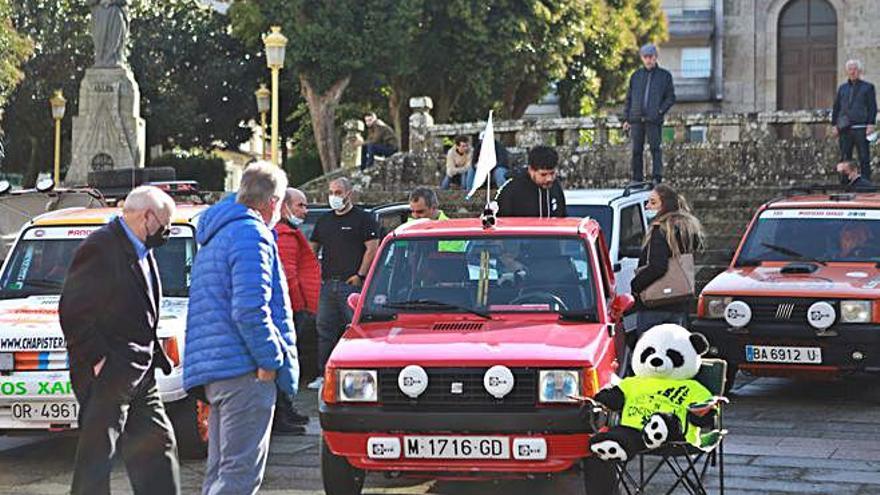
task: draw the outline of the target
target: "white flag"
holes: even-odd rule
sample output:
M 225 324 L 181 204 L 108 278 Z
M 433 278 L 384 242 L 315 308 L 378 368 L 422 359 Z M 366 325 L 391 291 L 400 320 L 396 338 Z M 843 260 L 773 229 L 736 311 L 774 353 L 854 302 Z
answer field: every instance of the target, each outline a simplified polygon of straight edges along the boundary
M 488 120 L 481 143 L 480 153 L 478 159 L 475 169 L 475 174 L 473 184 L 468 194 L 468 198 L 472 197 L 476 190 L 480 188 L 489 179 L 491 172 L 497 164 L 496 160 L 495 143 L 492 116 L 492 112 L 490 109 Z

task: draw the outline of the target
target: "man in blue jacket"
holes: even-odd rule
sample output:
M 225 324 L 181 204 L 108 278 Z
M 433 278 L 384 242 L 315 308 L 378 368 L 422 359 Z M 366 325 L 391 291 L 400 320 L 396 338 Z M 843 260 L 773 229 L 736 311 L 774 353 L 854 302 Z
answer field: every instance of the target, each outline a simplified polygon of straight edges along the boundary
M 238 193 L 210 208 L 199 218 L 197 240 L 201 246 L 193 266 L 184 360 L 184 386 L 191 393 L 203 392 L 210 404 L 208 457 L 202 493 L 212 495 L 240 495 L 256 493 L 261 483 L 268 453 L 271 426 L 276 398 L 276 382 L 280 393 L 295 394 L 298 376 L 294 328 L 288 290 L 272 228 L 278 222 L 287 181 L 283 171 L 270 163 L 259 162 L 246 167 Z
M 857 148 L 862 177 L 866 180 L 870 180 L 871 176 L 869 136 L 874 133 L 877 113 L 877 105 L 875 89 L 874 85 L 861 79 L 862 69 L 862 63 L 857 60 L 848 60 L 845 65 L 848 77 L 847 81 L 838 88 L 832 111 L 832 134 L 838 136 L 842 162 L 852 160 L 854 147 Z
M 644 179 L 644 167 L 643 158 L 645 139 L 647 138 L 652 158 L 652 179 L 655 184 L 662 182 L 661 132 L 665 115 L 675 103 L 675 96 L 672 75 L 668 71 L 657 66 L 657 48 L 652 44 L 645 44 L 640 50 L 643 67 L 634 72 L 630 79 L 624 107 L 623 130 L 631 132 L 632 144 L 632 180 L 641 183 Z

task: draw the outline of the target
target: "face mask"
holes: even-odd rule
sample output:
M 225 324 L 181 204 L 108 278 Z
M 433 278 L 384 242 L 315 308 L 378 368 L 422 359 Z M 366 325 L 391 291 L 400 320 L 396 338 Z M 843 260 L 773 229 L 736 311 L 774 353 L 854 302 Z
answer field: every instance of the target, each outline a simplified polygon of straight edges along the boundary
M 151 249 L 158 248 L 166 244 L 170 236 L 170 229 L 163 225 L 155 232 L 147 236 L 144 242 L 145 248 Z
M 645 214 L 647 219 L 649 222 L 653 221 L 656 217 L 658 213 L 656 210 L 645 210 Z
M 304 220 L 294 215 L 290 215 L 287 217 L 287 221 L 292 225 L 296 227 L 301 226 L 304 222 Z
M 843 173 L 839 173 L 839 181 L 841 185 L 847 185 L 850 183 L 850 179 L 848 174 Z
M 334 210 L 342 210 L 345 206 L 345 200 L 343 197 L 332 195 L 330 195 L 328 199 L 329 206 Z

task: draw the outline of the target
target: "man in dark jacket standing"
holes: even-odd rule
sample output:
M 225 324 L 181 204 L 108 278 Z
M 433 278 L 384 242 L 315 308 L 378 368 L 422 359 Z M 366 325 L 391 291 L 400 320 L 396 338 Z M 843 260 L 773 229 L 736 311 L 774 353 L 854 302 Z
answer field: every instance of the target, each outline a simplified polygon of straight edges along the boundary
M 172 371 L 171 364 L 157 340 L 156 330 L 160 315 L 162 289 L 159 274 L 152 250 L 163 245 L 168 239 L 171 220 L 175 210 L 174 201 L 156 187 L 144 186 L 133 190 L 126 198 L 122 215 L 90 235 L 76 251 L 63 288 L 59 308 L 60 322 L 68 347 L 72 388 L 80 405 L 79 434 L 71 492 L 75 494 L 102 495 L 110 493 L 110 477 L 113 456 L 120 446 L 134 494 L 180 494 L 180 484 L 176 442 L 170 421 L 160 400 L 155 378 L 155 369 L 159 368 L 167 374 Z
M 509 180 L 499 189 L 496 198 L 499 207 L 498 216 L 515 217 L 533 217 L 546 218 L 567 216 L 566 204 L 563 191 L 556 177 L 557 173 L 558 155 L 553 148 L 546 146 L 536 146 L 529 151 L 527 173 Z
M 832 134 L 839 137 L 839 143 L 841 154 L 841 160 L 851 160 L 853 156 L 853 147 L 857 148 L 861 170 L 861 174 L 866 180 L 870 180 L 871 176 L 869 143 L 866 137 L 874 132 L 877 112 L 877 105 L 874 85 L 860 79 L 862 72 L 862 63 L 857 60 L 849 60 L 845 65 L 848 77 L 848 81 L 841 85 L 838 89 L 833 108 L 832 117 Z
M 632 144 L 632 181 L 639 182 L 644 180 L 643 150 L 646 137 L 651 150 L 652 160 L 652 179 L 655 184 L 661 182 L 663 165 L 660 145 L 662 125 L 666 114 L 675 102 L 673 79 L 669 71 L 661 68 L 657 65 L 657 48 L 652 44 L 647 44 L 640 48 L 640 55 L 644 65 L 631 76 L 625 101 L 623 130 L 631 132 Z

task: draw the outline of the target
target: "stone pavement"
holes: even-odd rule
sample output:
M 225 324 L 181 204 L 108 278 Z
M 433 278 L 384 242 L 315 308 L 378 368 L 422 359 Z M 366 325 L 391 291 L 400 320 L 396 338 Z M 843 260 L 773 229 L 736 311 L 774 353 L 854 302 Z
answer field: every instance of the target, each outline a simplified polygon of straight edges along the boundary
M 880 387 L 874 377 L 851 378 L 842 382 L 804 382 L 766 378 L 756 379 L 741 376 L 725 418 L 725 425 L 731 432 L 726 443 L 726 493 L 733 495 L 784 494 L 872 495 L 880 493 Z M 71 461 L 75 447 L 75 437 L 50 439 L 0 452 L 0 494 L 54 495 L 66 493 L 71 475 Z M 305 437 L 274 437 L 262 494 L 309 495 L 322 493 L 318 459 L 318 425 L 314 418 Z M 458 483 L 401 479 L 390 480 L 380 476 L 369 476 L 365 493 L 370 494 L 536 494 L 583 494 L 577 473 L 569 473 L 550 480 Z M 185 495 L 198 493 L 202 477 L 203 462 L 189 461 L 183 463 L 182 474 Z M 131 493 L 124 470 L 120 465 L 113 477 L 113 494 Z M 305 391 L 298 399 L 301 408 L 314 416 L 316 405 L 315 392 Z M 710 485 L 717 486 L 717 477 L 709 480 Z

